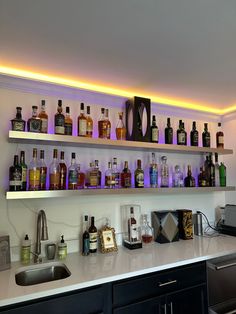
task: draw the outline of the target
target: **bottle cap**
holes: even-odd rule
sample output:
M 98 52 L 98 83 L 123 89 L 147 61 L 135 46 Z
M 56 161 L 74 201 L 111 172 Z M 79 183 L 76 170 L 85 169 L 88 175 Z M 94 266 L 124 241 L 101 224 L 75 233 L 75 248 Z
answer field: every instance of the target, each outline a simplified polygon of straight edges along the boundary
M 61 241 L 59 242 L 64 243 L 65 243 L 64 239 L 64 235 L 61 235 Z
M 24 240 L 29 240 L 28 234 L 26 234 Z

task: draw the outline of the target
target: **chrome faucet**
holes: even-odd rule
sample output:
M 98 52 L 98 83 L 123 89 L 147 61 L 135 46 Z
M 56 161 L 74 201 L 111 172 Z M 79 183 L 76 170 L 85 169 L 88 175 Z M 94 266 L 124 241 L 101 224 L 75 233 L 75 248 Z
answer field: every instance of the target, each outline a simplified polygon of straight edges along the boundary
M 35 252 L 33 253 L 34 257 L 34 263 L 38 263 L 43 261 L 42 260 L 40 257 L 41 251 L 41 240 L 48 240 L 48 235 L 47 222 L 46 215 L 44 210 L 40 210 L 38 214 L 37 220 L 36 243 Z

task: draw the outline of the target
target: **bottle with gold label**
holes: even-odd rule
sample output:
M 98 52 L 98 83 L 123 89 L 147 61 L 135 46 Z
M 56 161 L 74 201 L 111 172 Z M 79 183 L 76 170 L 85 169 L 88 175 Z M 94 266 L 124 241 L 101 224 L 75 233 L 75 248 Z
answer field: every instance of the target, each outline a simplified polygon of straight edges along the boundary
M 123 121 L 123 112 L 119 112 L 118 114 L 119 118 L 116 128 L 116 136 L 117 140 L 126 140 L 126 128 Z
M 53 152 L 53 160 L 50 166 L 50 190 L 57 190 L 59 189 L 60 179 L 60 171 L 58 159 L 58 153 L 57 149 L 54 149 Z
M 81 103 L 80 106 L 80 114 L 78 118 L 78 136 L 84 136 L 84 137 L 86 136 L 87 128 L 87 121 L 86 117 L 84 113 L 84 103 Z
M 70 116 L 70 107 L 67 106 L 66 108 L 65 123 L 65 135 L 72 135 L 73 122 Z
M 31 163 L 30 161 L 29 170 L 29 190 L 39 190 L 40 184 L 40 169 L 37 158 L 37 149 L 35 148 L 33 148 L 33 157 Z
M 86 133 L 86 137 L 88 137 L 92 138 L 93 134 L 93 119 L 91 118 L 90 111 L 90 106 L 87 106 L 87 117 L 86 115 L 87 122 Z
M 48 116 L 46 112 L 46 105 L 45 100 L 42 100 L 41 103 L 41 110 L 38 116 L 42 122 L 41 125 L 41 133 L 47 133 L 48 131 Z

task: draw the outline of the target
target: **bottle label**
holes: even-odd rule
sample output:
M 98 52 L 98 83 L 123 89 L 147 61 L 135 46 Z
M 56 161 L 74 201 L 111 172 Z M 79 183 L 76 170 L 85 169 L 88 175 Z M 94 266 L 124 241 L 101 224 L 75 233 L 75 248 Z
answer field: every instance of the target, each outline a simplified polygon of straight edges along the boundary
M 48 129 L 48 119 L 44 118 L 41 118 L 42 123 L 41 126 L 41 133 L 47 133 Z
M 95 233 L 89 233 L 89 244 L 90 250 L 96 250 L 97 248 L 97 232 L 93 232 Z
M 46 188 L 46 182 L 47 168 L 45 167 L 41 167 L 40 170 L 40 185 L 41 187 L 45 186 Z
M 84 240 L 83 238 L 83 249 L 82 254 L 84 255 L 88 255 L 89 253 L 90 246 L 90 242 L 89 238 L 85 238 Z
M 31 118 L 31 120 L 29 122 L 28 127 L 29 125 L 28 131 L 31 132 L 40 132 L 41 130 L 41 123 L 42 125 L 41 119 L 37 119 Z
M 116 182 L 115 180 L 115 176 L 111 175 L 107 176 L 105 176 L 105 186 L 115 186 Z
M 16 186 L 14 187 L 19 186 L 21 187 L 22 185 L 22 181 L 20 180 L 10 180 L 9 183 L 10 186 Z
M 53 187 L 57 187 L 58 189 L 59 183 L 59 178 L 60 180 L 59 173 L 60 172 L 55 172 L 57 173 L 51 173 L 50 176 L 50 186 L 51 188 Z
M 165 144 L 173 144 L 173 129 L 171 128 L 166 128 L 165 131 Z
M 157 142 L 158 144 L 159 136 L 159 132 L 158 128 L 152 128 L 152 142 Z
M 23 167 L 22 168 L 22 182 L 26 182 L 27 180 L 27 168 Z
M 24 131 L 25 127 L 25 123 L 22 121 L 14 121 L 12 127 L 13 130 L 16 131 Z
M 219 136 L 218 139 L 218 144 L 224 144 L 224 137 L 223 136 Z
M 138 173 L 136 176 L 136 183 L 137 187 L 144 187 L 144 174 L 142 173 Z
M 77 179 L 78 181 L 77 175 L 77 171 L 75 170 L 69 170 L 68 178 L 69 182 L 69 184 L 77 184 Z
M 178 132 L 178 143 L 181 144 L 185 144 L 186 136 L 185 138 L 185 133 L 184 132 L 180 132 L 179 134 Z
M 65 126 L 64 128 L 65 120 L 64 115 L 60 114 L 57 114 L 55 117 L 55 133 L 58 134 L 65 134 Z
M 158 172 L 156 168 L 152 167 L 150 167 L 150 173 L 149 171 L 150 177 L 150 183 L 151 187 L 157 187 L 158 181 Z
M 24 246 L 22 247 L 21 248 L 21 263 L 24 264 L 29 264 L 30 262 L 30 246 Z
M 86 119 L 79 119 L 79 134 L 77 135 L 82 136 L 86 136 L 87 127 L 87 123 Z
M 130 236 L 131 240 L 136 240 L 138 239 L 137 224 L 131 224 L 130 229 Z
M 40 171 L 37 167 L 36 169 L 30 169 L 29 172 L 29 182 L 30 180 L 29 184 L 31 188 L 37 188 L 39 187 L 40 179 Z
M 65 123 L 64 132 L 65 130 L 65 135 L 72 135 L 72 125 L 73 124 Z
M 98 183 L 98 176 L 96 172 L 91 172 L 89 175 L 89 186 L 93 187 L 97 187 Z
M 121 176 L 121 186 L 125 188 L 127 188 L 131 187 L 131 174 L 129 173 L 122 173 Z

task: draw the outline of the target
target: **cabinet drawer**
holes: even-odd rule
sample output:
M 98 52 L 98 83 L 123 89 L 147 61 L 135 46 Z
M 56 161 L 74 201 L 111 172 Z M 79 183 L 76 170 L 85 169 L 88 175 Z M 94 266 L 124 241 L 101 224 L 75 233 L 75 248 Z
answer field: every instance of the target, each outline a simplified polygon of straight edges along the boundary
M 205 261 L 200 263 L 193 264 L 186 266 L 170 269 L 165 271 L 157 272 L 148 275 L 140 276 L 136 277 L 132 279 L 119 281 L 113 285 L 113 306 L 119 306 L 131 303 L 137 301 L 157 296 L 188 287 L 189 286 L 193 286 L 202 283 L 206 282 L 206 274 Z

